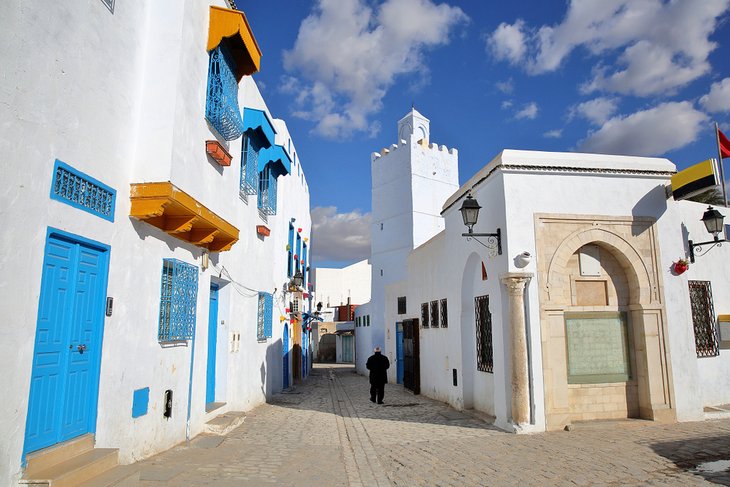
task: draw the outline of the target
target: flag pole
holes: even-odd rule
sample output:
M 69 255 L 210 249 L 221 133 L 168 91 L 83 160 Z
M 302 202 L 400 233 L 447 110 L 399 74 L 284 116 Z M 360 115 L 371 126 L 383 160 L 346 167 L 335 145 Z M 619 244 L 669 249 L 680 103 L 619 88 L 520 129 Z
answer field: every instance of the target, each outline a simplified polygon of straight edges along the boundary
M 722 153 L 719 136 L 719 127 L 717 122 L 715 122 L 716 141 L 717 143 L 719 161 L 720 171 L 720 176 L 722 180 L 722 193 L 724 205 L 726 207 L 728 207 L 727 201 L 726 184 L 725 185 L 724 167 Z

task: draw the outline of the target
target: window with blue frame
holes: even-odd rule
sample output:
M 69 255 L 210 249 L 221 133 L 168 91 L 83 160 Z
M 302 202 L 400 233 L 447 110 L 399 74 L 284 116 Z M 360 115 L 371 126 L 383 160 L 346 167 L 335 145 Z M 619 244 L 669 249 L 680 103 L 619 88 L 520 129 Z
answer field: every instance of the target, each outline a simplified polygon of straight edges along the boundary
M 295 254 L 296 270 L 301 270 L 301 256 L 302 242 L 301 235 L 297 232 L 296 239 L 296 252 Z
M 306 290 L 307 287 L 307 256 L 308 250 L 306 242 L 305 244 L 304 242 L 303 246 L 301 259 L 302 265 L 303 285 Z
M 266 215 L 275 215 L 277 206 L 277 179 L 271 164 L 267 164 L 259 174 L 259 190 L 258 207 L 261 212 Z
M 243 121 L 238 103 L 238 84 L 234 72 L 235 62 L 225 46 L 223 43 L 210 52 L 206 107 L 206 118 L 225 140 L 236 140 L 243 132 Z
M 294 233 L 294 226 L 290 222 L 289 227 L 288 242 L 287 249 L 288 277 L 292 277 L 294 274 L 293 268 L 294 262 L 293 263 Z
M 242 144 L 241 174 L 240 181 L 240 196 L 244 197 L 257 194 L 258 178 L 258 166 L 259 152 L 261 148 L 260 144 L 257 142 L 257 138 L 244 134 Z
M 272 337 L 273 300 L 273 295 L 269 293 L 259 292 L 258 295 L 258 305 L 257 328 L 257 339 L 261 341 L 265 340 L 268 338 Z
M 158 341 L 166 342 L 192 339 L 195 325 L 198 284 L 198 267 L 175 259 L 163 259 L 158 336 Z

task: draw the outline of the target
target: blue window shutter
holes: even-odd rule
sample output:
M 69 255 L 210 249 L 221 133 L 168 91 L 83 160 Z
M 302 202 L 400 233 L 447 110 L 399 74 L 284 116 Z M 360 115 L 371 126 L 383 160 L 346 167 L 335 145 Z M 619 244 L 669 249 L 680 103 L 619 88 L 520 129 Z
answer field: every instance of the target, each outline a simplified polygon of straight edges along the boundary
M 136 418 L 147 414 L 148 410 L 149 396 L 149 387 L 144 388 L 133 391 L 132 417 Z
M 116 191 L 112 188 L 59 160 L 55 160 L 50 196 L 53 199 L 90 213 L 112 222 L 114 218 Z

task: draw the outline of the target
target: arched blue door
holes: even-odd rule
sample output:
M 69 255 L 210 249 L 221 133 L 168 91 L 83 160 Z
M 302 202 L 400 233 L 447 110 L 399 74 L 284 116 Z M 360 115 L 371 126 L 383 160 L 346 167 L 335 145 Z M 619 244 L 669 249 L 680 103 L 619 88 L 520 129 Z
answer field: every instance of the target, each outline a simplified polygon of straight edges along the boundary
M 284 326 L 283 335 L 283 388 L 285 389 L 289 387 L 289 330 L 287 325 Z

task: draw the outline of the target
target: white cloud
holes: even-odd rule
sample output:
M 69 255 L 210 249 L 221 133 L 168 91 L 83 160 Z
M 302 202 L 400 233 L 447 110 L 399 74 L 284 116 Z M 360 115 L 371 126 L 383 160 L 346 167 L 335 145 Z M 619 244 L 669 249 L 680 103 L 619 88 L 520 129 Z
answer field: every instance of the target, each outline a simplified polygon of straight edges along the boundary
M 356 210 L 348 213 L 338 213 L 336 206 L 316 207 L 311 210 L 312 224 L 312 261 L 357 261 L 370 257 L 370 235 L 371 213 L 362 213 Z
M 545 132 L 542 137 L 549 138 L 553 138 L 557 139 L 562 137 L 562 129 L 556 129 Z
M 709 93 L 700 98 L 700 103 L 707 111 L 712 113 L 719 112 L 730 112 L 730 76 L 717 83 L 713 83 Z
M 487 39 L 487 47 L 497 60 L 505 60 L 513 64 L 521 62 L 526 52 L 526 44 L 525 33 L 523 32 L 524 26 L 524 21 L 520 19 L 514 24 L 501 23 L 497 28 Z
M 360 131 L 372 133 L 374 129 L 368 117 L 381 109 L 383 97 L 399 75 L 417 73 L 428 74 L 428 68 L 424 58 L 427 49 L 447 44 L 451 33 L 457 25 L 467 22 L 468 18 L 461 9 L 444 4 L 437 5 L 430 0 L 386 0 L 374 10 L 366 0 L 319 0 L 312 13 L 302 21 L 294 46 L 283 54 L 286 71 L 299 73 L 301 88 L 295 115 L 316 123 L 315 132 L 329 138 L 344 137 Z
M 600 125 L 607 121 L 615 112 L 617 108 L 617 101 L 612 98 L 599 97 L 570 107 L 568 115 L 570 119 L 578 116 L 586 119 L 596 125 Z
M 497 89 L 501 92 L 505 94 L 509 94 L 513 92 L 514 88 L 513 82 L 512 78 L 502 82 L 497 82 L 495 85 Z
M 515 115 L 515 119 L 535 119 L 537 116 L 539 110 L 537 104 L 534 102 L 532 102 L 527 104 L 519 111 Z
M 510 100 L 506 100 L 501 103 L 501 108 L 504 109 L 508 109 L 512 107 L 513 106 L 513 102 Z
M 579 149 L 585 152 L 649 156 L 661 155 L 669 151 L 680 148 L 696 140 L 699 133 L 709 118 L 703 113 L 695 109 L 689 101 L 664 103 L 653 108 L 636 112 L 627 116 L 618 116 L 609 120 L 598 130 L 589 134 L 579 145 Z
M 642 96 L 672 91 L 709 72 L 708 56 L 718 46 L 708 38 L 715 30 L 719 18 L 730 6 L 730 0 L 676 1 L 652 0 L 615 0 L 591 1 L 571 0 L 565 17 L 560 24 L 530 29 L 521 19 L 512 24 L 501 24 L 490 37 L 493 43 L 499 38 L 498 49 L 493 47 L 495 57 L 525 66 L 528 73 L 538 74 L 557 70 L 575 49 L 584 48 L 592 56 L 599 58 L 599 64 L 591 80 L 582 87 L 587 93 L 598 90 Z M 608 57 L 617 54 L 617 65 L 607 65 Z

